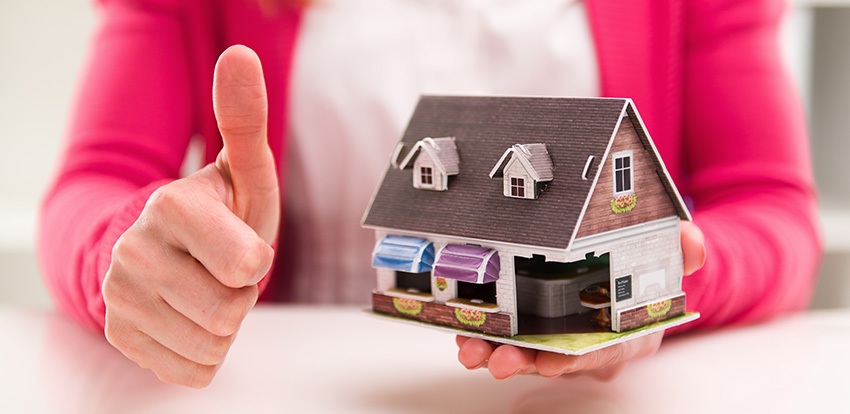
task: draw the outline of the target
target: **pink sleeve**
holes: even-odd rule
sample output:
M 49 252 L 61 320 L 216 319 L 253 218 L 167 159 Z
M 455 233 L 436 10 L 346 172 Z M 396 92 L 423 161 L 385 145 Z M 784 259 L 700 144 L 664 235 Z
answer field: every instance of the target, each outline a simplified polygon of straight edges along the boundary
M 784 6 L 778 1 L 688 1 L 686 49 L 684 68 L 684 165 L 688 179 L 685 186 L 694 203 L 694 220 L 705 232 L 708 257 L 705 268 L 684 280 L 690 308 L 702 311 L 703 317 L 691 326 L 706 327 L 759 320 L 783 312 L 805 308 L 809 303 L 822 250 L 817 220 L 817 202 L 803 109 L 780 60 L 776 29 Z
M 148 197 L 156 188 L 176 178 L 190 137 L 196 130 L 187 58 L 186 42 L 182 32 L 178 1 L 103 1 L 99 10 L 101 25 L 92 41 L 88 65 L 84 73 L 57 176 L 43 203 L 38 234 L 39 260 L 48 289 L 60 309 L 88 328 L 103 331 L 104 309 L 100 286 L 110 262 L 112 246 L 120 235 L 136 220 Z

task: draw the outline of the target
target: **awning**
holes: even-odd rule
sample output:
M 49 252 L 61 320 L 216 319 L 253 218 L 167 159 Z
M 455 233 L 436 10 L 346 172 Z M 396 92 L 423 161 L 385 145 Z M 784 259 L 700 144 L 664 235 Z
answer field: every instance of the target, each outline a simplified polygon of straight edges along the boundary
M 414 273 L 427 272 L 431 270 L 434 262 L 434 251 L 433 244 L 424 239 L 409 237 L 389 235 L 383 238 L 374 248 L 372 258 L 372 266 L 397 270 Z
M 443 277 L 461 281 L 481 284 L 488 283 L 498 280 L 500 268 L 498 252 L 492 249 L 475 246 L 449 244 L 439 252 L 434 267 L 434 277 Z

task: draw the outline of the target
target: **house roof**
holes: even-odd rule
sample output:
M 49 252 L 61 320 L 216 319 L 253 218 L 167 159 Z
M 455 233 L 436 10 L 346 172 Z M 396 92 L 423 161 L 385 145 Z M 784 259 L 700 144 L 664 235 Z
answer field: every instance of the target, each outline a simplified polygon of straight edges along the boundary
M 587 180 L 582 177 L 589 155 L 604 161 L 623 115 L 629 116 L 638 131 L 638 136 L 650 154 L 665 187 L 681 218 L 691 218 L 669 177 L 630 99 L 613 98 L 557 98 L 422 96 L 401 141 L 405 148 L 411 148 L 424 137 L 454 137 L 458 152 L 463 159 L 459 174 L 450 178 L 449 191 L 439 192 L 418 190 L 411 185 L 411 171 L 388 167 L 363 220 L 363 225 L 370 228 L 391 229 L 424 234 L 435 234 L 537 247 L 560 249 L 568 248 L 593 187 L 601 162 L 593 162 Z M 505 197 L 502 192 L 502 180 L 490 179 L 490 172 L 505 150 L 519 143 L 542 143 L 551 157 L 553 178 L 538 199 L 522 199 Z

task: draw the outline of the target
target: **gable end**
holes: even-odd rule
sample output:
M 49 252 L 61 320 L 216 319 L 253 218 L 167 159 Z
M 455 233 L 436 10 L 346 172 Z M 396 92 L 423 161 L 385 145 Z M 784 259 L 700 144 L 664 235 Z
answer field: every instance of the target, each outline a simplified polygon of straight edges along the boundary
M 584 237 L 655 220 L 678 215 L 675 204 L 664 185 L 663 171 L 659 171 L 652 152 L 652 147 L 648 150 L 638 133 L 639 128 L 634 124 L 631 117 L 626 116 L 622 119 L 609 152 L 600 166 L 599 177 L 589 201 L 582 221 L 575 238 Z M 615 158 L 631 154 L 629 165 L 632 183 L 631 194 L 616 191 Z

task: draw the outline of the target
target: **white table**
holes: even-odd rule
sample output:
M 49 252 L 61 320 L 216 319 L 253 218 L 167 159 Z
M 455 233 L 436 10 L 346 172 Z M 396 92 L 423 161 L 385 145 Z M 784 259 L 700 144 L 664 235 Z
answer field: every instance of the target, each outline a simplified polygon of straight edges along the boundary
M 55 313 L 0 309 L 0 412 L 123 413 L 216 413 L 220 412 L 379 413 L 627 413 L 850 412 L 850 310 L 808 313 L 778 319 L 766 324 L 667 339 L 657 356 L 632 363 L 617 379 L 606 384 L 583 376 L 550 380 L 530 375 L 502 381 L 493 380 L 486 371 L 466 371 L 457 361 L 453 336 L 437 331 L 378 319 L 352 308 L 287 307 L 259 305 L 246 320 L 224 366 L 211 386 L 199 391 L 160 383 L 151 373 L 135 366 L 99 337 L 86 332 Z

